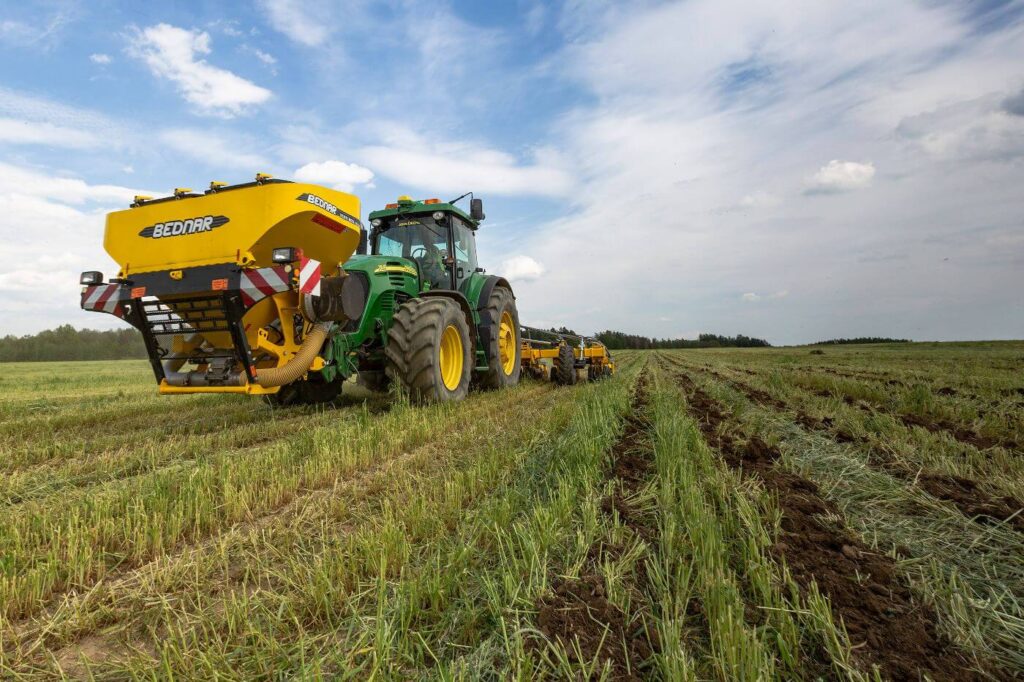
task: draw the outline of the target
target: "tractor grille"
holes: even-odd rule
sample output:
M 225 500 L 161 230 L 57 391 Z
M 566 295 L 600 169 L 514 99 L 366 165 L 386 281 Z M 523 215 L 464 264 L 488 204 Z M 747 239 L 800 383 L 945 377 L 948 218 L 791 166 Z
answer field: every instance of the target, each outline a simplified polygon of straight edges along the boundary
M 402 273 L 397 273 L 393 272 L 389 274 L 389 279 L 392 286 L 397 287 L 404 287 L 406 275 Z
M 171 302 L 162 302 L 156 298 L 142 300 L 142 306 L 145 322 L 154 335 L 160 336 L 165 335 L 231 331 L 222 297 L 218 295 L 175 300 Z
M 395 293 L 393 290 L 389 290 L 380 294 L 379 299 L 381 314 L 384 319 L 387 319 L 393 316 L 395 308 Z

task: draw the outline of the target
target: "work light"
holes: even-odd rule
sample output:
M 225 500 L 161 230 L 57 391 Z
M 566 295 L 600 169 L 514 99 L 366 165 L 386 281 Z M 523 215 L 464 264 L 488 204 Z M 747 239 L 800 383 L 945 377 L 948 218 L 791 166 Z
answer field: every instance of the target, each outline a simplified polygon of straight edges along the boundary
M 87 271 L 80 274 L 80 284 L 85 286 L 100 284 L 103 282 L 103 274 L 98 271 Z
M 275 263 L 290 263 L 299 260 L 301 256 L 301 251 L 294 247 L 282 247 L 273 249 L 272 254 L 272 261 Z

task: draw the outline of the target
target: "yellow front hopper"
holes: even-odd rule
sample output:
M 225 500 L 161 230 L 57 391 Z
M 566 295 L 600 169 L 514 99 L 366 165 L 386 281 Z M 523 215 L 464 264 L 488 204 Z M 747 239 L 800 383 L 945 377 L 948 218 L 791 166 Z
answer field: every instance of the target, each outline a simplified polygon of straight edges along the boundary
M 310 184 L 268 181 L 224 188 L 199 195 L 179 191 L 175 197 L 144 202 L 132 208 L 107 214 L 104 248 L 120 267 L 119 278 L 129 278 L 134 274 L 233 262 L 243 267 L 267 267 L 272 265 L 271 251 L 279 247 L 300 247 L 307 257 L 332 265 L 343 263 L 357 250 L 360 233 L 360 202 L 353 195 Z M 170 223 L 170 233 L 164 232 Z
M 287 247 L 301 249 L 303 257 L 319 261 L 324 274 L 332 274 L 356 251 L 360 238 L 360 203 L 356 196 L 314 185 L 263 179 L 231 187 L 212 187 L 202 195 L 179 189 L 172 198 L 137 201 L 132 208 L 108 214 L 103 247 L 120 266 L 118 300 L 127 302 L 121 315 L 144 333 L 162 393 L 221 392 L 274 393 L 278 387 L 262 387 L 253 380 L 258 369 L 281 367 L 299 351 L 295 323 L 301 316 L 296 267 L 273 263 L 272 250 Z M 175 382 L 166 359 L 195 355 L 197 348 L 222 354 L 235 353 L 246 371 L 221 386 L 193 379 Z M 209 321 L 229 313 L 211 309 L 223 301 L 239 319 L 222 324 Z M 178 319 L 185 324 L 154 326 L 152 311 L 163 310 L 166 319 Z M 154 348 L 147 334 L 152 334 L 158 347 Z M 83 291 L 83 308 L 88 297 Z

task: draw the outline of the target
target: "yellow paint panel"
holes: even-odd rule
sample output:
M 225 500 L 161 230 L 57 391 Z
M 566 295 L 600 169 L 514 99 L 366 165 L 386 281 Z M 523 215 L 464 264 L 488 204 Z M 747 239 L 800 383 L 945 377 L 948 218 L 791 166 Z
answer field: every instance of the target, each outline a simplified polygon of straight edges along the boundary
M 358 221 L 360 210 L 359 199 L 353 195 L 305 183 L 271 183 L 195 197 L 149 204 L 108 214 L 104 242 L 105 249 L 122 268 L 121 275 L 238 261 L 250 253 L 256 267 L 271 266 L 271 250 L 280 247 L 300 247 L 307 257 L 322 261 L 326 273 L 349 258 L 358 247 L 360 228 L 339 214 L 344 213 Z

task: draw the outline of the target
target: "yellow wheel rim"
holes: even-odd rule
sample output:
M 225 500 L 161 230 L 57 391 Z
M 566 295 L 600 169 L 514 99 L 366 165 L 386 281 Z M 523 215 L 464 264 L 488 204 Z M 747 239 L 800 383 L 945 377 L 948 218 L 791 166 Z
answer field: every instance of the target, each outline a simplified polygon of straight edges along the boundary
M 508 376 L 512 374 L 514 370 L 516 345 L 516 337 L 515 328 L 511 314 L 507 311 L 504 311 L 500 319 L 498 340 L 500 364 L 505 375 Z
M 439 360 L 442 382 L 448 390 L 453 391 L 458 387 L 462 380 L 464 355 L 462 339 L 457 328 L 453 325 L 448 325 L 442 334 L 439 352 Z

